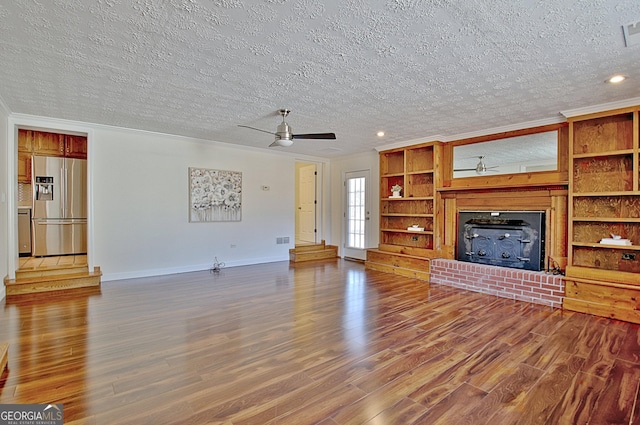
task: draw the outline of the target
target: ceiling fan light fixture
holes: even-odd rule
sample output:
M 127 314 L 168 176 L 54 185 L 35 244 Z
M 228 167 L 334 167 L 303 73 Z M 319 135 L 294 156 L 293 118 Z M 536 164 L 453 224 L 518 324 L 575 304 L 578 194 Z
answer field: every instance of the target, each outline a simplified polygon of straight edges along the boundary
M 276 138 L 273 145 L 271 146 L 275 145 L 283 147 L 289 147 L 293 145 L 293 140 L 289 139 Z

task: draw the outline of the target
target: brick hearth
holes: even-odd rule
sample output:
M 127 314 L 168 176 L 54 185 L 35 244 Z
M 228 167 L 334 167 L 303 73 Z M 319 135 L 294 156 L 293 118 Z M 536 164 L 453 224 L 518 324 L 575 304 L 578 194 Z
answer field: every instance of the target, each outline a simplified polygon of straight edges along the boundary
M 561 308 L 564 296 L 564 283 L 562 275 L 555 275 L 542 272 L 523 270 L 443 259 L 433 259 L 430 266 L 430 282 L 493 295 L 504 298 L 513 299 L 557 308 Z

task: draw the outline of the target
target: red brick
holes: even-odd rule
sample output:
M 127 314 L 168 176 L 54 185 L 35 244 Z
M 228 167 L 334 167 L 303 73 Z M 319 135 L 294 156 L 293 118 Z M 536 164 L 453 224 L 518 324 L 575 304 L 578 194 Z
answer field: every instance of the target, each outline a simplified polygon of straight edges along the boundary
M 530 280 L 524 280 L 523 283 L 526 286 L 539 288 L 542 285 L 538 282 L 537 282 Z
M 543 294 L 551 296 L 552 294 L 552 292 L 548 290 L 536 288 L 533 288 L 532 291 L 537 294 Z

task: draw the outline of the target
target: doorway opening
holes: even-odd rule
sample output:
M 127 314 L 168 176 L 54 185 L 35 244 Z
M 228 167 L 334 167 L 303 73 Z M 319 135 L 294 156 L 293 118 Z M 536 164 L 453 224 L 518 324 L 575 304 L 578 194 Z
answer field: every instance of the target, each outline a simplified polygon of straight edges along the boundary
M 318 243 L 318 176 L 318 169 L 317 164 L 311 163 L 297 162 L 295 169 L 296 188 L 295 201 L 296 206 L 295 217 L 295 245 L 313 244 Z
M 17 130 L 17 176 L 16 203 L 18 211 L 18 256 L 17 271 L 87 266 L 87 207 L 87 134 L 54 130 L 36 129 L 19 126 Z

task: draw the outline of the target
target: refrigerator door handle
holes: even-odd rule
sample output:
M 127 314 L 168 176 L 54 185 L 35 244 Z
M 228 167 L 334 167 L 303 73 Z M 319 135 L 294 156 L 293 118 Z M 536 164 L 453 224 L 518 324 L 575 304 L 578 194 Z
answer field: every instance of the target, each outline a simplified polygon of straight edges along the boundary
M 66 187 L 65 182 L 65 173 L 64 164 L 60 169 L 60 188 L 59 192 L 61 213 L 61 217 L 66 217 L 66 204 L 65 206 L 66 200 L 66 198 L 63 187 L 64 188 Z
M 33 220 L 36 225 L 67 225 L 86 224 L 88 220 L 52 220 L 50 219 L 42 220 L 35 219 Z

